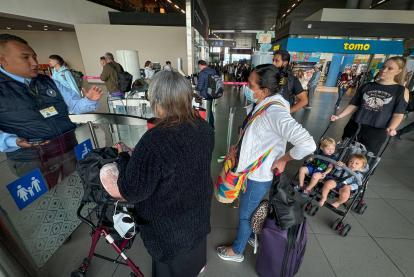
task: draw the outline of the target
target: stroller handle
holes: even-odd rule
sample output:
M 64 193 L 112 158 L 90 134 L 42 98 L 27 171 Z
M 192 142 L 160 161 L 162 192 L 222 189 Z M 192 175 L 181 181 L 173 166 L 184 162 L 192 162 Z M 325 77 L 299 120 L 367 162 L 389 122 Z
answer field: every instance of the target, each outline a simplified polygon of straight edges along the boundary
M 344 165 L 345 166 L 339 166 L 337 165 L 337 161 L 333 159 L 320 155 L 316 155 L 312 156 L 316 159 L 318 159 L 323 160 L 336 165 L 336 166 L 341 168 L 343 169 L 349 174 L 357 178 L 354 178 L 357 180 L 358 186 L 362 186 L 362 181 L 358 177 L 355 172 L 354 172 L 348 168 L 348 167 Z

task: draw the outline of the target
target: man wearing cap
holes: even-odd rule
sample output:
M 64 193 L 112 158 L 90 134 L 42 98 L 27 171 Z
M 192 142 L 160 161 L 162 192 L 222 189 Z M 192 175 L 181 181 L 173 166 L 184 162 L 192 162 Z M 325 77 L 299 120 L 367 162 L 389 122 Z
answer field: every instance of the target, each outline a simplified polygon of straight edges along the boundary
M 96 110 L 98 102 L 102 95 L 102 91 L 98 87 L 93 87 L 84 92 L 85 97 L 81 98 L 76 92 L 45 75 L 38 73 L 38 63 L 36 54 L 26 41 L 19 37 L 8 34 L 0 34 L 0 152 L 6 152 L 9 165 L 17 175 L 22 175 L 34 168 L 41 167 L 41 163 L 47 159 L 56 158 L 59 154 L 71 152 L 77 143 L 74 133 L 76 126 L 69 120 L 69 113 L 79 114 Z M 44 159 L 39 159 L 39 155 L 44 155 Z
M 290 112 L 293 113 L 305 107 L 308 103 L 308 97 L 306 92 L 303 88 L 299 80 L 293 74 L 289 69 L 290 55 L 288 51 L 284 50 L 277 50 L 274 54 L 273 63 L 276 67 L 284 71 L 285 71 L 286 76 L 284 79 L 284 83 L 281 94 L 291 105 Z
M 307 109 L 311 109 L 312 107 L 312 102 L 314 95 L 314 93 L 318 84 L 321 74 L 320 69 L 318 65 L 315 65 L 314 67 L 314 71 L 308 83 L 308 104 L 306 107 Z

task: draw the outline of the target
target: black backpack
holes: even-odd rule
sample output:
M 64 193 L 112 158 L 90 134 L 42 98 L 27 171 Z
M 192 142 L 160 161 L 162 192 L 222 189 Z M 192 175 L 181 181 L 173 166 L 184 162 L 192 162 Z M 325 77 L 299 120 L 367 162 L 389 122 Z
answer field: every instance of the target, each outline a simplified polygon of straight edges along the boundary
M 119 91 L 124 93 L 130 91 L 131 91 L 132 81 L 133 83 L 133 77 L 131 74 L 124 70 L 122 66 L 120 64 L 121 69 L 122 70 L 118 72 L 117 68 L 113 65 L 111 63 L 111 67 L 115 69 L 117 71 L 118 87 Z
M 407 111 L 409 112 L 413 112 L 414 110 L 414 90 L 410 92 L 409 93 L 409 101 L 407 107 Z
M 125 71 L 121 71 L 123 72 L 119 72 L 117 76 L 118 78 L 118 88 L 120 91 L 125 93 L 126 92 L 131 91 L 132 82 L 133 80 L 133 76 L 129 73 Z
M 103 203 L 107 200 L 112 198 L 106 191 L 103 187 L 100 180 L 100 171 L 102 167 L 106 164 L 116 161 L 118 157 L 118 153 L 117 149 L 110 147 L 103 147 L 105 148 L 94 149 L 85 156 L 85 158 L 79 161 L 77 166 L 77 170 L 83 182 L 84 191 L 84 195 L 82 201 L 85 203 Z
M 75 81 L 78 88 L 81 90 L 83 85 L 83 80 L 84 74 L 82 72 L 74 70 L 75 69 L 71 69 L 69 70 L 74 78 Z
M 208 77 L 208 88 L 207 93 L 210 99 L 216 99 L 222 97 L 224 92 L 224 85 L 223 81 L 219 75 L 211 75 L 211 73 Z

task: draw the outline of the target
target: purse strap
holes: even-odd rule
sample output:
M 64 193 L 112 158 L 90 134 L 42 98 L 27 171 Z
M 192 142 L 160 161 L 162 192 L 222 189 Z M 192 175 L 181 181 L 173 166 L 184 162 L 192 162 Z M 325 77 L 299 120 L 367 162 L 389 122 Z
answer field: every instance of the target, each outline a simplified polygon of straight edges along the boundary
M 285 107 L 285 105 L 280 101 L 270 101 L 258 109 L 255 113 L 251 115 L 246 124 L 244 125 L 238 140 L 238 146 L 240 144 L 248 127 L 262 114 L 267 110 L 270 106 L 275 105 L 286 108 Z

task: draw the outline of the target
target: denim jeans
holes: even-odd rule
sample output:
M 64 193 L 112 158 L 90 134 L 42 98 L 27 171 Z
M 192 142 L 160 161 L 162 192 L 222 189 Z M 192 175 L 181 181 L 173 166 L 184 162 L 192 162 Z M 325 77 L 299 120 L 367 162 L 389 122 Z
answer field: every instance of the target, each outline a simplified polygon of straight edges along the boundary
M 338 87 L 338 98 L 336 103 L 336 107 L 339 107 L 341 101 L 347 90 L 348 89 L 344 88 Z
M 309 86 L 308 91 L 308 105 L 306 106 L 311 107 L 312 105 L 312 103 L 314 96 L 315 91 L 317 86 L 316 85 L 314 86 Z
M 271 187 L 272 181 L 264 182 L 259 182 L 247 179 L 247 189 L 245 193 L 241 192 L 240 195 L 239 218 L 239 226 L 236 239 L 233 243 L 233 251 L 237 254 L 242 254 L 244 251 L 252 232 L 250 221 L 251 216 L 256 209 L 263 198 L 267 193 Z

